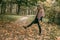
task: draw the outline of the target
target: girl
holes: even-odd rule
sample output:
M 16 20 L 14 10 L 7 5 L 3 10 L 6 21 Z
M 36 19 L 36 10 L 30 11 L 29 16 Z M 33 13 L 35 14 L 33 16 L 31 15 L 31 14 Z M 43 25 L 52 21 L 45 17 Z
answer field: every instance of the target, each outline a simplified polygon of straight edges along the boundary
M 25 29 L 29 27 L 33 24 L 37 24 L 39 29 L 39 36 L 41 33 L 41 27 L 39 23 L 40 19 L 42 22 L 42 19 L 45 15 L 44 10 L 42 5 L 38 5 L 37 8 L 37 14 L 35 18 L 31 23 L 32 24 L 27 25 L 27 27 L 24 27 Z

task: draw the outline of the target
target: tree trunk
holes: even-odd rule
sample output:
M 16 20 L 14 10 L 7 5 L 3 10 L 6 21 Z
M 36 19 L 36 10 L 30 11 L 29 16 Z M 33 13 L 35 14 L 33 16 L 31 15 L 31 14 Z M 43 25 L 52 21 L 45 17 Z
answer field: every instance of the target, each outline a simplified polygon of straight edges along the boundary
M 18 4 L 17 14 L 19 15 L 20 11 L 20 5 Z
M 12 13 L 12 3 L 10 3 L 10 13 Z
M 6 3 L 2 3 L 1 6 L 1 14 L 5 14 L 6 7 Z
M 1 4 L 1 14 L 4 14 L 2 13 L 3 5 L 4 4 Z

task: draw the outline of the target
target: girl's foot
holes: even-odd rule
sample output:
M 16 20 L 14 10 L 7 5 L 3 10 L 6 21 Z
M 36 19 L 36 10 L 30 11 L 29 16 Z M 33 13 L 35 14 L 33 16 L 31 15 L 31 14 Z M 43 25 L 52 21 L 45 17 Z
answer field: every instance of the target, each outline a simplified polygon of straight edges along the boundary
M 24 29 L 28 29 L 26 28 L 28 27 L 24 26 L 23 25 Z

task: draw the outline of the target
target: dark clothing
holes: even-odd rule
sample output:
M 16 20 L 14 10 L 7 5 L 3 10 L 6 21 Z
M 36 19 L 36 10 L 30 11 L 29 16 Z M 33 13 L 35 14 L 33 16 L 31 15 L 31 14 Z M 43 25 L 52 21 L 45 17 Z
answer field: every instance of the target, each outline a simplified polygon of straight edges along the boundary
M 41 26 L 40 26 L 38 18 L 37 17 L 31 22 L 32 23 L 27 26 L 28 27 L 29 27 L 33 24 L 37 24 L 39 29 L 39 34 L 41 34 Z M 42 21 L 42 16 L 40 20 Z

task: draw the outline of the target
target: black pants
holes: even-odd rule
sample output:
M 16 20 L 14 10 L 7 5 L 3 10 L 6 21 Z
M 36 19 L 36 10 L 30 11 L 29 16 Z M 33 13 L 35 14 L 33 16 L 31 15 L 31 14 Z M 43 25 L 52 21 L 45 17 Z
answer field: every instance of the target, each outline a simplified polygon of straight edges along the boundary
M 29 27 L 33 24 L 37 24 L 39 29 L 39 34 L 41 34 L 41 27 L 39 23 L 39 20 L 36 18 L 32 21 L 33 22 L 26 27 Z M 42 21 L 42 16 L 40 20 Z

